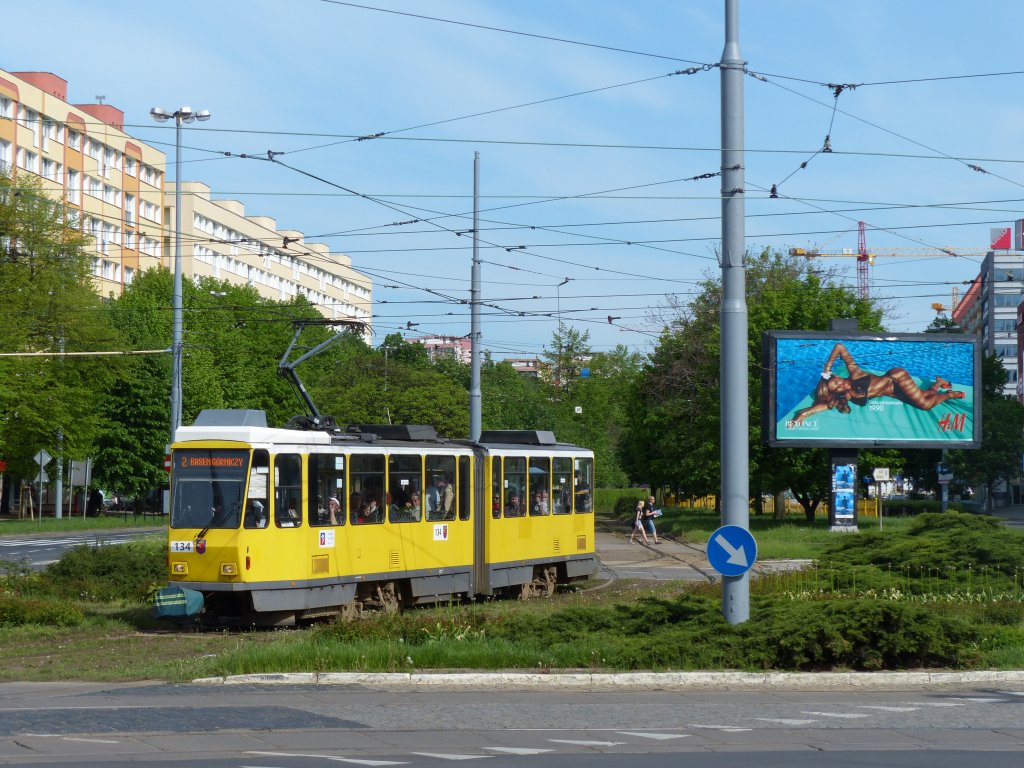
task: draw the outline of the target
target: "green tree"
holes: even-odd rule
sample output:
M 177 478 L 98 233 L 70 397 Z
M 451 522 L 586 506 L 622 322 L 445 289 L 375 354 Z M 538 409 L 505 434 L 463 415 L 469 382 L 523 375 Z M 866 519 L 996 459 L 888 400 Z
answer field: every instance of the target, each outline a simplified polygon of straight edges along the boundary
M 1008 377 L 999 358 L 994 356 L 985 356 L 982 363 L 982 436 L 980 449 L 974 450 L 957 450 L 947 452 L 947 462 L 956 476 L 965 480 L 973 486 L 986 488 L 985 502 L 987 508 L 991 509 L 995 484 L 1002 480 L 1011 480 L 1019 475 L 1021 458 L 1024 453 L 1024 406 L 1015 399 L 1004 395 L 1003 390 Z
M 505 429 L 540 429 L 551 422 L 552 403 L 549 398 L 548 386 L 540 380 L 523 376 L 511 365 L 504 361 L 495 362 L 487 358 L 481 365 L 482 429 L 500 430 Z
M 623 442 L 623 463 L 635 480 L 644 480 L 686 495 L 702 496 L 720 490 L 720 335 L 721 286 L 718 277 L 707 278 L 690 305 L 671 304 L 665 308 L 669 316 L 666 328 L 632 392 L 634 414 Z M 791 489 L 811 520 L 819 502 L 827 497 L 827 453 L 816 449 L 769 449 L 760 442 L 762 332 L 769 330 L 825 330 L 831 318 L 855 318 L 862 330 L 881 330 L 881 310 L 840 282 L 834 273 L 821 271 L 811 262 L 767 249 L 747 262 L 747 282 L 750 448 L 751 491 L 756 496 Z
M 599 484 L 612 487 L 621 487 L 628 484 L 629 477 L 621 464 L 619 446 L 630 418 L 628 392 L 641 367 L 641 356 L 620 345 L 608 353 L 594 353 L 587 364 L 588 374 L 570 385 L 562 400 L 553 404 L 554 428 L 560 440 L 588 447 L 595 452 L 595 473 Z
M 103 391 L 109 368 L 103 359 L 89 354 L 111 349 L 113 341 L 91 279 L 91 260 L 84 239 L 65 205 L 45 195 L 38 178 L 22 173 L 16 181 L 0 175 L 0 293 L 3 297 L 3 321 L 0 325 L 0 351 L 27 356 L 0 358 L 0 378 L 5 383 L 0 392 L 0 453 L 8 462 L 8 477 L 35 477 L 37 466 L 31 458 L 43 447 L 53 456 L 81 459 L 88 454 L 95 439 L 101 418 L 95 407 L 98 392 Z
M 569 391 L 579 380 L 581 369 L 589 363 L 592 354 L 589 344 L 589 331 L 581 332 L 577 329 L 560 321 L 552 339 L 551 349 L 545 348 L 541 357 L 547 365 L 550 373 L 550 378 L 555 387 Z
M 391 334 L 376 350 L 353 338 L 332 351 L 329 376 L 322 371 L 308 381 L 309 388 L 324 403 L 323 412 L 332 415 L 342 424 L 379 424 L 400 423 L 433 425 L 440 435 L 452 438 L 465 438 L 469 430 L 468 399 L 467 374 L 450 361 L 432 364 L 423 345 L 407 343 L 399 334 Z

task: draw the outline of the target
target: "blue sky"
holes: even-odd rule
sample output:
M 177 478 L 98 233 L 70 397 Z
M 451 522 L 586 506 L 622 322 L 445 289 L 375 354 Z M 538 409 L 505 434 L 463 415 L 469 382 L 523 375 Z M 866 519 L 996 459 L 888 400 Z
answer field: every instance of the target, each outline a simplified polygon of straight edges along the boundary
M 467 334 L 471 240 L 455 233 L 471 228 L 473 155 L 481 155 L 483 299 L 501 309 L 484 309 L 484 343 L 496 357 L 539 354 L 550 341 L 558 317 L 589 335 L 595 351 L 623 344 L 644 352 L 657 340 L 657 322 L 648 316 L 674 294 L 685 302 L 697 281 L 720 272 L 714 252 L 721 233 L 718 178 L 696 178 L 719 170 L 720 75 L 716 68 L 670 74 L 722 58 L 724 3 L 717 0 L 431 0 L 367 0 L 365 7 L 321 0 L 176 0 L 172 2 L 49 0 L 44 20 L 34 2 L 5 3 L 6 34 L 0 64 L 5 70 L 48 70 L 68 79 L 71 102 L 105 101 L 125 111 L 127 131 L 173 155 L 173 129 L 149 120 L 150 107 L 210 109 L 213 120 L 186 128 L 183 178 L 208 183 L 215 197 L 239 199 L 251 215 L 266 215 L 342 253 L 375 279 L 375 343 L 389 332 Z M 857 221 L 866 221 L 868 249 L 880 254 L 872 270 L 872 295 L 884 301 L 890 331 L 919 332 L 977 270 L 991 231 L 1024 215 L 1024 160 L 1019 152 L 1022 108 L 1016 102 L 1024 68 L 1012 35 L 1024 26 L 1024 3 L 996 0 L 974 7 L 945 0 L 822 2 L 815 0 L 741 0 L 741 51 L 755 77 L 745 77 L 747 247 L 857 249 Z M 856 285 L 854 258 L 821 260 Z M 269 149 L 281 163 L 238 158 L 241 153 L 265 156 Z M 828 84 L 855 84 L 835 97 Z M 940 256 L 939 246 L 974 256 Z M 932 255 L 887 255 L 901 249 Z M 820 153 L 827 134 L 834 152 Z

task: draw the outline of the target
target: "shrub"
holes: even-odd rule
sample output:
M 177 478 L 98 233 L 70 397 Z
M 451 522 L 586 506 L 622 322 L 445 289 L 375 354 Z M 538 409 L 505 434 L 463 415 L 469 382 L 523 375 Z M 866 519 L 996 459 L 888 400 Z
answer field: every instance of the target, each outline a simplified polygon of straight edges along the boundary
M 162 541 L 137 541 L 113 546 L 78 546 L 66 552 L 58 561 L 47 568 L 48 583 L 53 594 L 70 598 L 84 598 L 103 601 L 116 600 L 138 602 L 145 600 L 153 584 L 166 582 L 166 544 Z
M 1024 561 L 1024 536 L 1005 528 L 997 518 L 955 513 L 929 513 L 918 515 L 904 533 L 896 535 L 875 531 L 866 531 L 851 537 L 837 537 L 826 545 L 821 556 L 821 562 L 852 565 L 869 565 L 921 571 L 940 568 L 951 577 L 963 577 L 965 569 L 979 570 L 982 566 L 1012 574 Z
M 613 511 L 618 517 L 625 504 L 632 510 L 635 506 L 637 499 L 646 498 L 648 494 L 647 488 L 597 488 L 595 492 L 595 509 L 600 512 Z
M 39 625 L 65 627 L 79 626 L 84 620 L 82 612 L 76 607 L 64 601 L 51 600 L 38 598 L 4 597 L 0 599 L 0 625 L 8 626 Z

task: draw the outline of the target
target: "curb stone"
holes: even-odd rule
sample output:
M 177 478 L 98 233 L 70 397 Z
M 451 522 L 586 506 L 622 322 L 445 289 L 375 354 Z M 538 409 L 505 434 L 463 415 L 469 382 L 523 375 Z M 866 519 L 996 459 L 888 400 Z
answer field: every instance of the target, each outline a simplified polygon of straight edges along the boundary
M 948 687 L 967 687 L 979 685 L 1024 686 L 1024 670 L 957 671 L 791 673 L 781 672 L 750 673 L 744 672 L 644 672 L 616 674 L 579 672 L 546 674 L 536 673 L 307 673 L 251 674 L 195 679 L 192 683 L 204 685 L 359 685 L 374 688 L 477 690 L 483 689 L 526 690 L 596 689 L 671 690 L 780 690 L 823 691 L 837 689 L 856 689 L 871 690 Z

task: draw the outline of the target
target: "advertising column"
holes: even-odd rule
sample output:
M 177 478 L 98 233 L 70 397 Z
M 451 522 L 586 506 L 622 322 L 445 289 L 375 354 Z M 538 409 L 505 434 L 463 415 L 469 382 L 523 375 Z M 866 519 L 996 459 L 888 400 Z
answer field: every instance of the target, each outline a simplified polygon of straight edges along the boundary
M 848 450 L 831 450 L 830 455 L 830 477 L 831 487 L 829 517 L 829 531 L 852 532 L 857 531 L 856 491 L 857 465 L 857 452 Z

